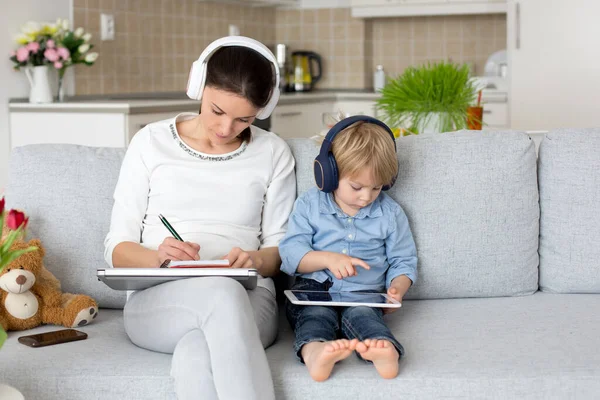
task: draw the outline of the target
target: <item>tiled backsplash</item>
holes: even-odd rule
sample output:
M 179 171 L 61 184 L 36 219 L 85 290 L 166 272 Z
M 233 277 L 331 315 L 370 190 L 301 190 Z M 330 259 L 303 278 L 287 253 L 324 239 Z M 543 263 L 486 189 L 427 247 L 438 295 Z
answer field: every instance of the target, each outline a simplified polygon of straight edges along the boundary
M 317 86 L 321 88 L 372 88 L 372 75 L 376 65 L 382 64 L 387 74 L 393 76 L 400 74 L 408 66 L 421 64 L 431 61 L 450 60 L 460 63 L 469 63 L 474 73 L 481 76 L 487 59 L 493 52 L 506 48 L 506 16 L 501 14 L 363 19 L 351 18 L 350 9 L 321 9 L 317 10 L 277 10 L 276 15 L 276 40 L 290 45 L 292 50 L 303 49 L 315 51 L 323 56 L 324 78 Z
M 501 14 L 489 14 L 485 15 L 473 15 L 375 19 L 367 28 L 365 46 L 373 48 L 373 55 L 369 73 L 379 64 L 383 65 L 387 73 L 393 75 L 399 74 L 408 66 L 421 64 L 431 61 L 451 60 L 460 63 L 468 63 L 476 75 L 482 75 L 487 58 L 496 51 L 506 48 L 506 16 Z
M 276 10 L 276 38 L 278 42 L 287 44 L 291 50 L 311 50 L 321 55 L 323 64 L 323 78 L 317 85 L 318 88 L 364 88 L 372 85 L 366 74 L 368 52 L 365 46 L 365 28 L 367 20 L 350 17 L 350 9 L 338 8 L 332 9 L 298 10 Z
M 82 26 L 93 34 L 92 44 L 97 45 L 94 49 L 100 55 L 95 65 L 87 67 L 81 65 L 76 67 L 76 94 L 95 94 L 184 91 L 191 65 L 210 42 L 228 34 L 228 24 L 236 24 L 242 33 L 265 43 L 275 43 L 274 30 L 275 10 L 268 8 L 244 7 L 225 4 L 210 3 L 194 0 L 74 0 L 74 27 Z M 114 41 L 100 41 L 100 16 L 101 12 L 114 15 L 116 36 Z
M 242 35 L 253 37 L 272 47 L 276 43 L 286 43 L 293 50 L 312 50 L 322 55 L 324 75 L 317 88 L 372 88 L 372 75 L 375 65 L 382 64 L 389 75 L 397 75 L 410 65 L 445 59 L 471 63 L 476 74 L 482 74 L 486 59 L 493 52 L 506 47 L 506 15 L 417 17 L 374 19 L 353 19 L 348 9 L 287 10 L 202 2 L 197 0 L 74 0 L 74 27 L 82 26 L 94 35 L 92 42 L 100 56 L 94 67 L 76 66 L 76 94 L 97 94 L 184 91 L 191 64 L 211 41 L 228 34 L 228 24 L 237 24 Z M 109 13 L 115 16 L 116 36 L 115 41 L 100 41 L 100 13 Z

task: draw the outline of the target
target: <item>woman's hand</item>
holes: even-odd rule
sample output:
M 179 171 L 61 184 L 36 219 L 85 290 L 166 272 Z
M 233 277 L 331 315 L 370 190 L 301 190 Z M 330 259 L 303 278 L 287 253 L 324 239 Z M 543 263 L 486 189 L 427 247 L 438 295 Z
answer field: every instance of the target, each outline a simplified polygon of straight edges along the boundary
M 252 253 L 257 253 L 255 252 L 249 252 L 245 251 L 238 247 L 235 247 L 223 258 L 229 260 L 230 266 L 232 268 L 257 268 L 254 258 Z
M 327 259 L 325 265 L 327 265 L 327 269 L 329 269 L 337 279 L 342 279 L 351 276 L 357 275 L 357 272 L 355 266 L 359 266 L 369 271 L 370 267 L 367 263 L 360 259 L 337 253 L 327 253 Z
M 183 242 L 171 237 L 167 237 L 158 247 L 159 261 L 161 265 L 167 258 L 173 261 L 181 261 L 198 260 L 200 259 L 199 255 L 200 245 L 189 242 Z

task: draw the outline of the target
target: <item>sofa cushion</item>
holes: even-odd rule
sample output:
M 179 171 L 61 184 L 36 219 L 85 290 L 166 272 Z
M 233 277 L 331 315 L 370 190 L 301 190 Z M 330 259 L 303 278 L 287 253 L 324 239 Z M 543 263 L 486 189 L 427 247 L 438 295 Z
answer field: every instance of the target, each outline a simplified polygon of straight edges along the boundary
M 538 288 L 538 253 L 539 213 L 535 145 L 526 134 L 517 132 L 496 132 L 462 131 L 437 135 L 405 137 L 397 141 L 400 169 L 398 179 L 389 193 L 403 208 L 408 216 L 416 244 L 419 260 L 419 280 L 407 293 L 407 298 L 442 298 L 508 296 L 532 294 Z
M 405 301 L 401 309 L 385 318 L 392 331 L 405 348 L 406 354 L 400 365 L 400 374 L 396 379 L 386 380 L 379 377 L 374 368 L 352 356 L 336 365 L 331 378 L 322 384 L 311 381 L 304 365 L 293 357 L 293 337 L 288 323 L 282 323 L 278 342 L 267 351 L 275 385 L 277 398 L 290 400 L 313 399 L 343 400 L 352 399 L 386 400 L 393 399 L 587 399 L 597 398 L 600 391 L 600 352 L 594 350 L 598 347 L 597 333 L 600 328 L 600 314 L 594 311 L 600 307 L 600 295 L 552 294 L 538 292 L 532 296 L 479 299 L 460 299 Z
M 313 165 L 315 158 L 318 154 L 320 149 L 320 145 L 317 141 L 310 139 L 288 139 L 287 142 L 290 147 L 296 163 L 295 174 L 296 172 L 297 190 L 297 196 L 298 196 L 315 186 L 315 182 L 313 169 Z
M 538 274 L 538 240 L 539 214 L 535 146 L 527 134 L 515 132 L 472 132 L 464 131 L 439 135 L 409 136 L 397 141 L 400 170 L 396 183 L 388 193 L 401 204 L 408 216 L 416 243 L 419 259 L 419 281 L 408 291 L 407 298 L 440 298 L 506 296 L 530 294 L 537 290 Z M 298 196 L 314 185 L 313 162 L 319 151 L 319 145 L 311 140 L 288 140 L 296 161 L 297 184 Z
M 567 293 L 600 293 L 600 174 L 600 128 L 589 130 L 561 130 L 550 132 L 541 145 L 539 155 L 539 184 L 541 213 L 540 228 L 540 286 L 543 291 Z
M 532 296 L 502 298 L 405 301 L 402 309 L 386 317 L 389 327 L 406 349 L 406 354 L 401 362 L 399 378 L 382 380 L 372 367 L 352 356 L 336 365 L 332 378 L 322 383 L 313 382 L 302 364 L 293 355 L 293 334 L 282 313 L 278 340 L 267 351 L 277 398 L 290 400 L 321 399 L 341 400 L 354 399 L 387 400 L 392 398 L 443 399 L 487 398 L 502 399 L 596 398 L 600 390 L 600 352 L 594 351 L 599 343 L 596 334 L 600 329 L 600 295 L 584 294 L 552 294 L 538 292 Z M 16 342 L 19 335 L 55 330 L 59 327 L 44 326 L 27 332 L 10 332 L 8 340 L 0 351 L 2 364 L 11 368 L 0 368 L 0 381 L 18 388 L 27 399 L 61 400 L 120 399 L 175 399 L 173 382 L 169 375 L 172 355 L 148 351 L 137 347 L 129 341 L 124 331 L 122 311 L 102 309 L 95 323 L 79 329 L 90 335 L 87 340 L 37 349 L 28 348 Z
M 45 265 L 61 281 L 63 292 L 84 293 L 93 297 L 101 307 L 111 307 L 122 308 L 125 302 L 125 292 L 114 291 L 97 280 L 96 269 L 107 267 L 103 256 L 105 236 L 108 232 L 113 202 L 113 194 L 125 149 L 84 147 L 75 145 L 43 144 L 15 148 L 11 154 L 6 195 L 7 206 L 24 210 L 29 215 L 28 236 L 41 239 L 46 250 Z
M 18 336 L 62 329 L 56 326 L 43 326 L 24 332 L 9 332 L 9 337 L 0 352 L 3 366 L 0 370 L 0 382 L 8 384 L 20 390 L 26 399 L 63 400 L 118 399 L 176 399 L 173 382 L 169 374 L 170 370 L 172 355 L 149 351 L 133 345 L 125 333 L 122 310 L 101 309 L 98 317 L 92 325 L 76 328 L 88 334 L 88 339 L 80 341 L 36 349 L 25 346 L 17 342 Z

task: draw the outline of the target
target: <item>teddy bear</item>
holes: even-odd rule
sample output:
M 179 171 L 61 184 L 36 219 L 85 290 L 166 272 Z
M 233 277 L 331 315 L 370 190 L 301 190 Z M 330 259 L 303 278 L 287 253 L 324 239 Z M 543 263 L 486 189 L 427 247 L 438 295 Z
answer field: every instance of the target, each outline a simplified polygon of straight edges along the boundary
M 0 324 L 6 331 L 23 330 L 30 329 L 42 324 L 53 324 L 68 327 L 78 327 L 86 325 L 93 321 L 98 315 L 98 305 L 89 295 L 63 293 L 58 279 L 44 267 L 43 262 L 45 251 L 40 240 L 34 238 L 28 242 L 17 238 L 11 247 L 16 250 L 23 249 L 34 245 L 38 249 L 22 255 L 6 266 L 4 270 L 0 272 Z

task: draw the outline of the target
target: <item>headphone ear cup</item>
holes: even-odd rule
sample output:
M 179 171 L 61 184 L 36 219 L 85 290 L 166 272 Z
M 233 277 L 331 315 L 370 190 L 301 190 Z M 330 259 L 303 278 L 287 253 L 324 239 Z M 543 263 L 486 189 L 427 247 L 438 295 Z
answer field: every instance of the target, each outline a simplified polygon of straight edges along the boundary
M 331 154 L 328 154 L 325 158 L 321 154 L 315 158 L 314 165 L 314 169 L 315 181 L 318 188 L 325 193 L 329 193 L 336 189 L 338 184 L 337 177 L 337 168 L 335 160 Z
M 197 60 L 192 65 L 188 79 L 187 89 L 186 92 L 189 98 L 196 100 L 201 100 L 206 76 L 206 72 L 204 66 L 206 65 L 204 62 Z
M 329 193 L 337 189 L 339 183 L 339 179 L 337 165 L 335 158 L 332 153 L 328 154 L 329 163 L 329 167 L 330 171 L 328 176 L 329 182 L 329 183 L 328 187 L 330 187 Z
M 313 164 L 313 169 L 316 186 L 317 186 L 319 190 L 323 190 L 324 188 L 324 172 L 323 165 L 321 161 L 319 156 L 317 156 L 314 161 Z
M 388 183 L 390 184 L 384 185 L 382 186 L 382 190 L 385 191 L 389 190 L 395 183 L 397 179 L 398 175 L 398 173 L 393 177 L 392 182 Z M 398 166 L 399 168 L 399 165 Z M 398 170 L 399 172 L 399 169 Z
M 280 97 L 280 92 L 279 87 L 275 87 L 277 88 L 274 88 L 268 103 L 267 104 L 256 116 L 257 119 L 263 120 L 268 118 L 272 113 L 277 104 Z

